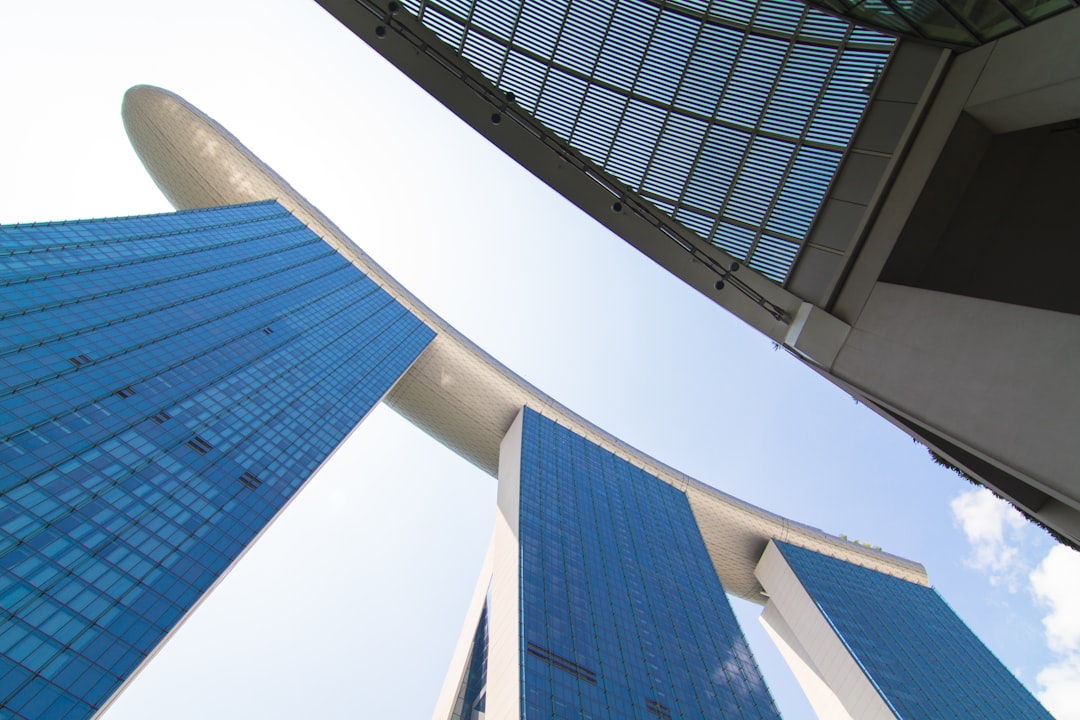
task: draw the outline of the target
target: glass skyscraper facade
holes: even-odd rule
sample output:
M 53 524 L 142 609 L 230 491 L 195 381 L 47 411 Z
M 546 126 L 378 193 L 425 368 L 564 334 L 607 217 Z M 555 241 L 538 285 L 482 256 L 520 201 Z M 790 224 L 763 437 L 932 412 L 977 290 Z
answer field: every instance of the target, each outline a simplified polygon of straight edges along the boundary
M 521 606 L 520 625 L 522 718 L 708 718 L 773 719 L 779 716 L 715 572 L 685 493 L 526 407 L 522 432 L 519 529 Z
M 0 716 L 17 718 L 86 717 L 103 704 L 397 380 L 435 335 L 432 331 L 275 201 L 246 205 L 131 218 L 0 227 L 0 626 Z
M 897 718 L 978 718 L 1007 720 L 1050 720 L 1051 716 L 955 614 L 935 590 L 794 545 L 774 540 L 786 563 L 866 677 Z

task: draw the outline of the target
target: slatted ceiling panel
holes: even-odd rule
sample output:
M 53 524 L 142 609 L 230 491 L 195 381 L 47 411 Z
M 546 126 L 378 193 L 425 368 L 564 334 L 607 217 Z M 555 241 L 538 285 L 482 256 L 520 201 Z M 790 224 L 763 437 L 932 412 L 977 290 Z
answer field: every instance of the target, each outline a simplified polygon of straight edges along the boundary
M 674 103 L 681 109 L 710 117 L 715 110 L 717 94 L 718 80 L 728 76 L 737 55 L 741 33 L 726 27 L 708 25 L 703 27 L 697 38 L 697 43 L 683 71 L 682 81 Z
M 638 147 L 625 151 L 646 150 L 646 156 L 656 143 L 656 139 L 663 126 L 666 114 L 663 110 L 649 103 L 636 99 L 631 99 L 629 103 L 620 128 L 620 134 L 629 141 L 633 143 Z M 619 151 L 619 143 L 614 148 Z
M 605 116 L 601 121 L 593 125 L 580 122 L 573 136 L 573 145 L 591 157 L 604 156 L 611 144 L 611 135 L 614 131 L 615 125 L 615 118 Z M 587 118 L 595 106 L 591 101 L 587 100 L 582 109 L 582 116 Z
M 559 72 L 550 72 L 536 114 L 537 118 L 547 126 L 557 132 L 562 137 L 569 137 L 577 120 L 587 86 L 587 82 L 574 76 Z
M 848 142 L 860 117 L 851 115 L 850 108 L 854 103 L 864 101 L 879 72 L 879 62 L 875 53 L 848 49 L 842 54 L 811 123 L 807 138 L 820 143 L 837 144 Z
M 626 97 L 598 85 L 591 85 L 581 110 L 580 117 L 570 142 L 591 157 L 597 158 L 606 163 L 611 147 L 612 141 L 627 103 Z
M 439 5 L 462 17 L 468 16 L 471 12 L 473 4 L 472 0 L 440 0 Z
M 430 6 L 424 9 L 423 23 L 432 30 L 445 42 L 459 50 L 464 36 L 464 24 L 435 7 Z
M 612 84 L 626 91 L 632 89 L 635 83 L 642 58 L 647 48 L 652 27 L 656 17 L 642 20 L 643 26 L 635 28 L 629 25 L 627 16 L 617 8 L 595 68 L 595 77 L 601 81 Z
M 684 208 L 680 208 L 674 215 L 675 219 L 701 236 L 707 236 L 711 233 L 714 220 L 711 216 L 706 215 Z
M 691 7 L 703 13 L 710 13 L 722 18 L 741 23 L 749 23 L 754 14 L 758 4 L 757 0 L 734 0 L 716 3 L 699 0 L 695 2 L 690 1 L 680 2 L 678 4 L 685 7 Z
M 762 130 L 782 134 L 788 132 L 792 126 L 804 126 L 813 112 L 826 87 L 826 81 L 834 52 L 829 49 L 816 46 L 803 45 L 793 48 L 776 83 L 772 100 L 764 115 L 761 125 Z
M 827 190 L 829 180 L 836 171 L 840 159 L 835 153 L 804 146 L 798 152 L 770 215 L 767 230 L 790 238 L 796 241 L 806 236 L 813 217 L 800 210 L 809 204 L 816 202 Z
M 464 52 L 469 58 L 471 63 L 487 76 L 497 73 L 504 63 L 505 47 L 490 40 L 474 30 L 470 30 L 466 33 L 463 45 Z
M 655 106 L 636 100 L 630 100 L 608 159 L 609 164 L 631 168 L 624 182 L 640 187 L 654 148 L 664 123 L 665 113 Z
M 656 207 L 671 216 L 674 212 L 674 205 L 669 202 L 655 198 L 649 198 Z
M 681 178 L 676 171 L 669 167 L 658 165 L 650 170 L 644 184 L 645 189 L 662 196 L 669 197 L 678 193 L 679 187 L 685 182 L 685 178 Z
M 598 7 L 578 4 L 571 7 L 566 19 L 567 32 L 563 34 L 556 48 L 554 60 L 577 72 L 591 76 L 607 33 L 609 15 L 614 6 L 614 1 L 600 4 L 606 8 L 600 13 Z
M 546 72 L 546 67 L 541 63 L 519 52 L 511 51 L 507 59 L 507 63 L 502 72 L 499 86 L 508 91 L 514 93 L 518 106 L 534 114 L 543 82 Z
M 727 195 L 738 168 L 740 160 L 745 153 L 751 138 L 750 133 L 714 125 L 710 129 L 701 153 L 695 165 L 684 190 L 683 201 L 701 209 L 715 207 L 716 199 Z
M 654 40 L 650 47 L 650 55 L 646 63 L 646 68 L 655 68 L 655 72 L 648 73 L 657 77 L 657 81 L 666 85 L 670 83 L 672 89 L 680 81 L 685 67 L 695 48 L 703 27 L 700 21 L 686 15 L 674 13 L 663 13 L 659 18 Z
M 844 39 L 847 29 L 845 24 L 836 22 L 835 17 L 822 13 L 811 12 L 806 14 L 799 32 L 800 39 L 805 40 L 815 39 L 838 42 Z M 867 37 L 861 36 L 856 28 L 852 33 L 850 42 L 862 43 L 887 46 L 891 44 L 890 40 L 879 34 L 872 33 Z
M 785 241 L 768 235 L 759 238 L 756 248 L 749 263 L 750 267 L 760 272 L 771 279 L 778 281 L 785 277 L 799 250 L 798 244 Z
M 721 222 L 715 227 L 714 242 L 723 247 L 730 248 L 729 252 L 736 257 L 745 257 L 753 244 L 756 235 L 755 231 L 738 226 L 730 222 Z
M 590 3 L 544 0 L 407 0 L 405 6 L 504 92 L 513 92 L 518 106 L 533 115 L 557 137 L 700 236 L 783 283 L 863 110 L 870 88 L 891 52 L 891 39 L 863 32 L 857 45 L 851 27 L 803 5 L 800 0 L 741 0 L 678 0 L 661 3 L 650 0 L 599 0 Z M 755 266 L 754 253 L 765 253 Z
M 567 14 L 567 3 L 554 0 L 541 2 L 534 0 L 528 0 L 523 3 L 522 12 L 514 31 L 513 42 L 528 49 L 546 59 L 552 58 Z
M 765 221 L 767 211 L 776 192 L 789 162 L 795 146 L 790 143 L 765 137 L 757 137 L 751 144 L 739 174 L 735 179 L 735 187 L 729 195 L 724 214 L 751 224 L 760 225 Z
M 780 64 L 788 43 L 769 37 L 749 37 L 744 43 L 730 80 L 725 86 L 717 118 L 735 124 L 751 127 L 755 125 L 779 76 Z
M 674 115 L 669 116 L 648 173 L 647 185 L 669 197 L 679 198 L 687 182 L 686 171 L 693 167 L 697 156 L 700 152 L 708 126 L 706 122 L 690 117 Z M 662 182 L 666 185 L 664 191 L 657 190 Z M 663 158 L 666 162 L 657 162 L 657 158 Z
M 521 6 L 521 1 L 506 0 L 498 3 L 487 2 L 476 4 L 473 10 L 473 19 L 477 26 L 483 28 L 497 37 L 501 38 L 505 41 L 511 38 L 515 22 Z M 463 5 L 470 5 L 466 1 Z
M 764 2 L 759 4 L 756 15 L 753 22 L 753 26 L 781 32 L 787 34 L 794 34 L 804 15 L 802 4 Z

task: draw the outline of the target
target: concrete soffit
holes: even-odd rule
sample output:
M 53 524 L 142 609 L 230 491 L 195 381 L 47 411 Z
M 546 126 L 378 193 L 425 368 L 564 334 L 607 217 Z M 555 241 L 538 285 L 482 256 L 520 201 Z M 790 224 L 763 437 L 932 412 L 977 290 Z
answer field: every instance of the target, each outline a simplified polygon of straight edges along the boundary
M 811 367 L 884 419 L 948 461 L 951 465 L 979 481 L 993 492 L 1006 499 L 1034 520 L 1060 535 L 1074 547 L 1080 548 L 1080 510 L 1075 505 L 1075 500 L 1065 497 L 1026 475 L 1018 475 L 1015 469 L 980 450 L 931 428 L 922 420 L 810 363 Z
M 855 318 L 836 302 L 850 283 L 871 247 L 870 238 L 877 224 L 890 213 L 887 205 L 900 172 L 908 159 L 951 60 L 951 51 L 908 41 L 899 41 L 878 83 L 852 141 L 810 229 L 807 246 L 796 265 L 786 286 L 796 295 L 850 324 Z

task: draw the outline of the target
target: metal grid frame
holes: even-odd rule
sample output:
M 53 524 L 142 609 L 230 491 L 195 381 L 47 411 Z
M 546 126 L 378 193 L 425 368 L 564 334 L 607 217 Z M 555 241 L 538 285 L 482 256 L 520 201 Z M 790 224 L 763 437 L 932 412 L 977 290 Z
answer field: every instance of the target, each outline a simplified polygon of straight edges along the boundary
M 1080 6 L 1079 0 L 983 0 L 973 3 L 956 0 L 835 0 L 805 0 L 810 4 L 836 15 L 895 35 L 960 49 L 971 48 L 1020 30 L 1060 13 Z
M 812 221 L 862 115 L 877 77 L 888 60 L 893 40 L 826 15 L 795 0 L 766 2 L 655 2 L 648 0 L 601 0 L 589 4 L 535 0 L 405 0 L 406 9 L 562 141 L 686 228 L 777 282 L 785 281 L 806 239 Z

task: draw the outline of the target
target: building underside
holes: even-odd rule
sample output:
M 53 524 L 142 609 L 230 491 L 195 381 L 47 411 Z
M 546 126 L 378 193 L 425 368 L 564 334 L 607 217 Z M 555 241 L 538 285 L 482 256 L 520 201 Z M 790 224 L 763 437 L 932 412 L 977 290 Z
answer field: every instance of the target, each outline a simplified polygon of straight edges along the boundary
M 967 40 L 931 38 L 932 27 L 902 29 L 879 21 L 876 27 L 903 35 L 892 39 L 792 0 L 753 3 L 623 2 L 606 4 L 319 0 L 332 15 L 507 154 L 662 266 L 790 351 L 795 356 L 946 460 L 1073 544 L 1080 543 L 1080 483 L 1069 447 L 1080 430 L 1080 383 L 1073 369 L 1080 358 L 1080 294 L 1069 280 L 1078 223 L 1069 194 L 1080 135 L 1080 10 L 1045 2 L 995 23 L 983 16 L 948 20 L 971 31 Z

